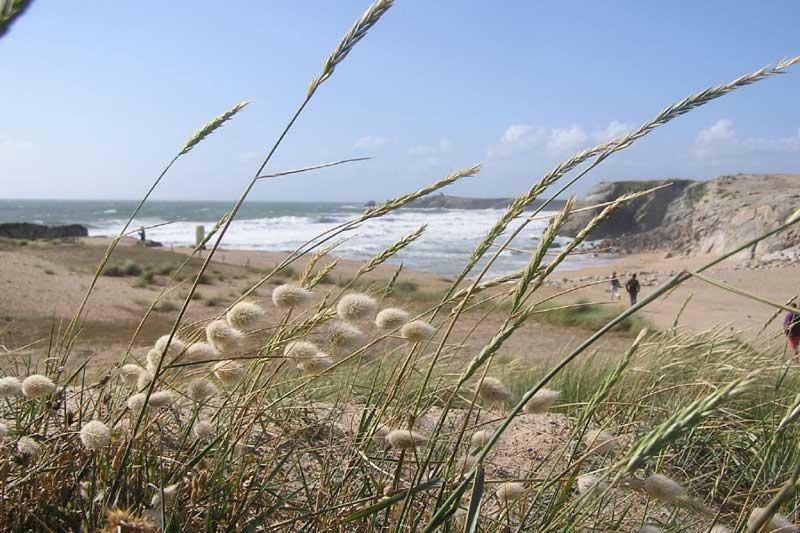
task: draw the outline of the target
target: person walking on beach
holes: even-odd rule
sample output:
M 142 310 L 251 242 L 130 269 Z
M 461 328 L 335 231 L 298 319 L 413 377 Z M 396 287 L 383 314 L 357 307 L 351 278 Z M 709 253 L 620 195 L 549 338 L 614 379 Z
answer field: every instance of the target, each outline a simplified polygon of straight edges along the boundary
M 788 343 L 792 353 L 792 357 L 794 361 L 798 361 L 798 345 L 800 345 L 800 313 L 788 312 L 785 317 L 784 322 L 784 331 L 788 341 Z
M 611 296 L 612 300 L 617 300 L 621 299 L 620 291 L 621 285 L 616 272 L 614 271 L 611 276 L 610 281 L 610 288 Z
M 625 288 L 629 296 L 630 300 L 630 305 L 632 306 L 636 305 L 640 288 L 640 284 L 637 279 L 637 275 L 634 273 L 631 277 L 626 283 Z
M 142 245 L 146 245 L 146 238 L 145 229 L 142 225 L 138 233 L 140 238 L 140 242 Z

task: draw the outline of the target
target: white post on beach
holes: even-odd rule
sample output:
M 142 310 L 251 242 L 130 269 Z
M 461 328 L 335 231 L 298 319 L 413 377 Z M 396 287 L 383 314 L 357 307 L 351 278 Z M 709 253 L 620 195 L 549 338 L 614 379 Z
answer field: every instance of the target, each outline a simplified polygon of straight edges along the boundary
M 203 225 L 197 225 L 195 229 L 195 234 L 196 246 L 200 246 L 203 241 L 205 237 L 205 230 Z

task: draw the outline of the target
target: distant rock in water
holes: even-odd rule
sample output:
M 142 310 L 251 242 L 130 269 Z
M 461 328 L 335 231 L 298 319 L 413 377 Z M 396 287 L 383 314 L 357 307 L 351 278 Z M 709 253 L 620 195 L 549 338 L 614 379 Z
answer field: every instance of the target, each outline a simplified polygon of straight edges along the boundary
M 409 206 L 415 208 L 432 208 L 455 209 L 505 209 L 513 202 L 514 198 L 476 198 L 453 196 L 440 194 L 423 197 L 412 202 Z M 556 200 L 549 205 L 547 209 L 556 210 L 562 208 L 564 204 L 564 200 Z M 542 202 L 532 204 L 531 208 L 538 207 Z
M 738 174 L 707 181 L 670 180 L 603 183 L 591 190 L 583 204 L 590 205 L 611 201 L 626 193 L 645 190 L 667 182 L 673 185 L 623 206 L 597 228 L 591 239 L 608 239 L 625 251 L 662 250 L 690 255 L 726 253 L 779 226 L 800 206 L 800 175 L 768 175 Z M 800 228 L 793 227 L 767 239 L 740 253 L 739 259 L 756 259 L 775 252 L 800 245 Z M 566 225 L 560 234 L 572 237 L 599 212 L 599 208 L 576 214 Z
M 88 237 L 88 232 L 87 228 L 81 225 L 77 224 L 58 226 L 50 226 L 28 223 L 2 223 L 0 226 L 0 237 L 15 239 L 35 240 L 42 239 L 56 239 L 61 238 L 84 237 Z

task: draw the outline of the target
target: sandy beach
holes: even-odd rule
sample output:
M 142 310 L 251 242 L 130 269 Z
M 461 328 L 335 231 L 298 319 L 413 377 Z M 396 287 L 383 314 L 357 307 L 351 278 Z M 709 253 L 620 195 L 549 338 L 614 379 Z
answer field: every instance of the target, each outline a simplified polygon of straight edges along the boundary
M 32 242 L 26 246 L 5 245 L 0 252 L 0 306 L 3 310 L 3 344 L 17 358 L 38 360 L 47 348 L 52 331 L 58 332 L 74 315 L 109 240 L 89 237 L 77 243 Z M 189 280 L 166 286 L 168 276 L 159 275 L 146 284 L 138 278 L 101 276 L 88 305 L 80 340 L 76 346 L 77 362 L 88 359 L 90 369 L 115 359 L 131 345 L 136 353 L 143 351 L 160 335 L 168 332 L 189 288 Z M 747 339 L 759 331 L 774 313 L 771 307 L 693 279 L 645 309 L 643 316 L 657 329 L 670 328 L 683 307 L 678 325 L 698 331 L 723 323 Z M 640 274 L 643 296 L 680 270 L 697 268 L 712 258 L 706 256 L 665 258 L 663 252 L 620 256 L 610 267 L 596 267 L 555 274 L 550 283 L 539 290 L 535 301 L 546 301 L 550 305 L 569 305 L 581 301 L 611 305 L 620 310 L 627 300 L 623 290 L 623 302 L 611 302 L 606 278 L 614 271 L 624 278 L 632 271 Z M 269 272 L 287 254 L 280 252 L 220 250 L 188 308 L 185 324 L 206 319 L 225 311 L 226 306 Z M 592 333 L 585 329 L 532 321 L 516 333 L 504 346 L 506 356 L 539 364 L 557 357 Z M 734 262 L 721 264 L 709 271 L 710 277 L 775 301 L 786 302 L 800 285 L 800 267 L 764 268 L 740 268 Z M 447 277 L 403 270 L 399 279 L 403 291 L 389 297 L 391 303 L 419 312 L 429 309 L 451 282 Z M 462 347 L 457 351 L 466 358 L 481 348 L 497 330 L 504 317 L 503 313 L 485 313 L 484 309 L 474 309 L 459 322 L 453 334 L 453 343 Z M 133 262 L 142 267 L 166 272 L 187 259 L 188 249 L 143 248 L 130 239 L 120 245 L 109 264 Z M 274 286 L 299 277 L 308 264 L 306 256 L 266 282 L 255 295 L 268 311 L 268 320 L 279 320 L 279 313 L 268 299 Z M 340 259 L 328 278 L 314 290 L 318 297 L 337 294 L 356 275 L 360 263 Z M 628 345 L 631 337 L 613 332 L 598 343 L 599 353 L 613 356 Z M 363 278 L 379 286 L 393 275 L 397 266 L 384 264 Z M 145 322 L 139 323 L 150 305 L 164 291 L 163 301 Z M 767 328 L 765 337 L 773 336 L 773 343 L 782 342 L 778 325 Z M 187 273 L 197 270 L 203 258 L 198 256 L 189 261 Z M 318 269 L 335 258 L 321 258 Z

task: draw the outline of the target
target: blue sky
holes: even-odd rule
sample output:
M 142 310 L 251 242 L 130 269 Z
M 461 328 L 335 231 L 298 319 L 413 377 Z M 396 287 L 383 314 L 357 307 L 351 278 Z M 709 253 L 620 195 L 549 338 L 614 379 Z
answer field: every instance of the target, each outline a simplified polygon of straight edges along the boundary
M 570 153 L 647 120 L 666 105 L 693 92 L 800 53 L 796 29 L 800 6 L 796 1 L 744 2 L 718 1 L 504 2 L 400 0 L 321 88 L 268 167 L 274 171 L 355 156 L 375 156 L 375 161 L 259 184 L 251 198 L 263 200 L 379 200 L 421 187 L 457 168 L 484 161 L 484 172 L 450 189 L 450 193 L 477 196 L 517 195 Z M 138 198 L 187 137 L 203 123 L 242 99 L 254 100 L 244 112 L 180 161 L 155 196 L 162 199 L 235 199 L 302 98 L 309 81 L 346 29 L 368 5 L 368 1 L 157 1 L 123 2 L 37 0 L 0 43 L 0 196 L 8 198 Z M 735 172 L 800 172 L 800 68 L 746 88 L 685 116 L 599 167 L 575 189 L 579 194 L 600 180 L 679 177 L 704 179 Z

